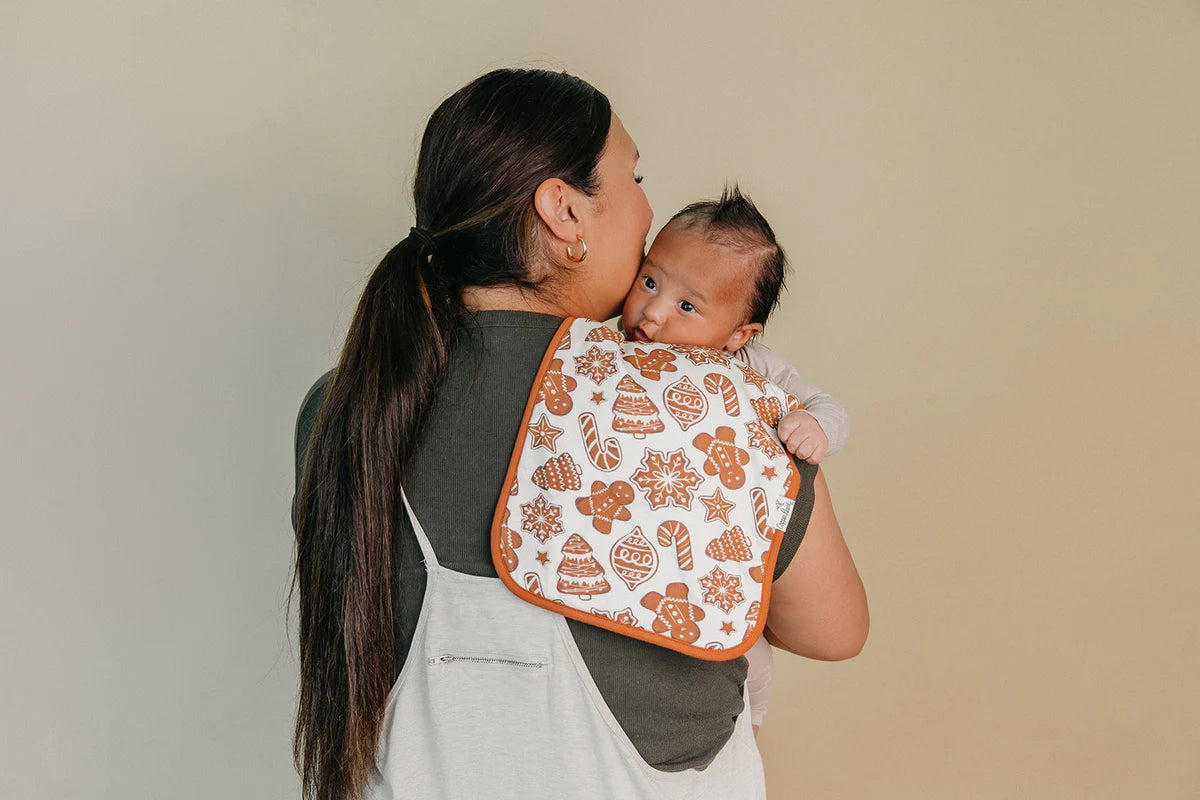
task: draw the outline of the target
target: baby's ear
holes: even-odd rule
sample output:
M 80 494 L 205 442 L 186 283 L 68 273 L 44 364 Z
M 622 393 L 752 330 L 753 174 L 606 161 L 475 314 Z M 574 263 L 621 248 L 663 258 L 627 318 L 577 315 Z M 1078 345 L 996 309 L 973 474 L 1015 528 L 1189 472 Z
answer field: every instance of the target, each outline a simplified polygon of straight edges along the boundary
M 759 323 L 747 323 L 736 329 L 731 335 L 724 347 L 725 351 L 735 352 L 745 345 L 752 337 L 762 332 L 765 327 Z

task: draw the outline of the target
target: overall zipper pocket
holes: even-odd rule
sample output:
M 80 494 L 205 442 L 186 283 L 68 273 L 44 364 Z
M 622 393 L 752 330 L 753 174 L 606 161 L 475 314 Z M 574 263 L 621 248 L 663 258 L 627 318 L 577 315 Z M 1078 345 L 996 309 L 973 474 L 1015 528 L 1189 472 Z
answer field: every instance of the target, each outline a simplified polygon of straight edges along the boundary
M 447 654 L 429 658 L 429 665 L 457 663 L 482 664 L 490 664 L 533 669 L 544 669 L 547 664 L 543 661 L 530 661 L 501 657 L 489 657 Z

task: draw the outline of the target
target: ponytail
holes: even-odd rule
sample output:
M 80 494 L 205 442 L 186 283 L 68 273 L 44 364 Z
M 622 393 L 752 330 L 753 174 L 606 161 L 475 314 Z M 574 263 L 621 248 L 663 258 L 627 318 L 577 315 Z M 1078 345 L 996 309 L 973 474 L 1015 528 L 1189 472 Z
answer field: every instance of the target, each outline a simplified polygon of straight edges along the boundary
M 511 286 L 537 290 L 539 219 L 531 209 L 534 191 L 546 178 L 558 177 L 591 196 L 598 188 L 597 167 L 612 119 L 608 98 L 585 82 L 566 74 L 535 70 L 498 70 L 482 76 L 444 101 L 432 115 L 423 137 L 413 188 L 418 226 L 386 255 L 367 282 L 311 435 L 298 496 L 296 582 L 300 592 L 300 690 L 293 751 L 306 799 L 351 800 L 360 796 L 373 767 L 387 698 L 395 675 L 393 611 L 393 537 L 404 517 L 399 491 L 425 417 L 440 384 L 456 333 L 464 287 Z
M 403 506 L 398 497 L 403 472 L 444 369 L 454 315 L 443 289 L 423 279 L 427 246 L 410 236 L 388 252 L 367 282 L 347 336 L 345 346 L 314 427 L 300 491 L 297 524 L 297 576 L 300 592 L 301 689 L 293 752 L 301 771 L 305 796 L 323 800 L 352 797 L 368 778 L 395 666 L 392 609 L 392 535 Z

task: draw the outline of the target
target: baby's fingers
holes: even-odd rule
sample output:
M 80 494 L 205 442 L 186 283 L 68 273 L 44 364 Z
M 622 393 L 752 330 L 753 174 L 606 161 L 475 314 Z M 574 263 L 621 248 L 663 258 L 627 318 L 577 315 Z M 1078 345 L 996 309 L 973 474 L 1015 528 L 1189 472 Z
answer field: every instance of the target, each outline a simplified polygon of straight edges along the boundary
M 781 441 L 787 442 L 789 438 L 800 426 L 802 421 L 799 415 L 795 414 L 787 414 L 781 420 L 777 428 L 777 433 Z
M 803 455 L 801 453 L 806 448 L 811 449 L 813 443 L 811 438 L 804 430 L 798 429 L 791 434 L 785 441 L 788 450 L 792 453 L 801 458 L 805 458 L 807 454 Z
M 784 415 L 777 426 L 777 432 L 782 442 L 786 441 L 798 431 L 805 430 L 803 431 L 811 430 L 810 426 L 817 425 L 816 420 L 811 415 L 804 411 L 795 411 Z

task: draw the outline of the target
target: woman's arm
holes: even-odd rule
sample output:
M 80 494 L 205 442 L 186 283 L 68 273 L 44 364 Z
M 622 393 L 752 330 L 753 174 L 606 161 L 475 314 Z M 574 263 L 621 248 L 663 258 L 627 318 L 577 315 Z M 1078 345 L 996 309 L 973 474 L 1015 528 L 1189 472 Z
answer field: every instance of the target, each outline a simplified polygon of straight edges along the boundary
M 818 471 L 814 481 L 814 505 L 805 534 L 794 557 L 784 572 L 772 585 L 767 624 L 767 638 L 772 645 L 809 658 L 831 661 L 851 658 L 862 650 L 869 631 L 869 611 L 864 588 L 835 516 L 827 485 L 822 473 Z

